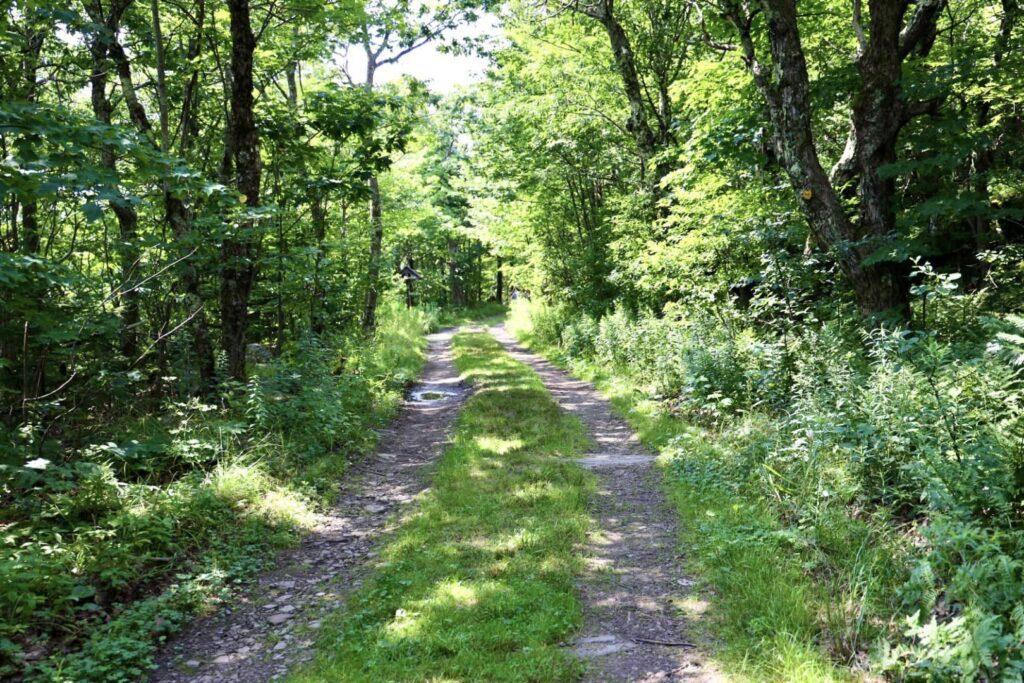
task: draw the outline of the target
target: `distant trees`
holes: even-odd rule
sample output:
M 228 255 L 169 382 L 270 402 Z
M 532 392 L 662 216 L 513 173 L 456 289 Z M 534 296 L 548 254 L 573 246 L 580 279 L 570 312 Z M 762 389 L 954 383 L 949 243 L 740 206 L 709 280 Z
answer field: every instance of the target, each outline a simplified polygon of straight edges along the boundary
M 367 12 L 355 33 L 353 43 L 361 48 L 366 65 L 365 76 L 360 84 L 369 92 L 374 91 L 377 71 L 382 67 L 397 63 L 415 51 L 432 42 L 438 41 L 458 26 L 476 21 L 476 10 L 489 4 L 485 1 L 461 0 L 457 2 L 443 3 L 431 9 L 405 0 L 374 0 L 367 4 Z M 367 289 L 362 317 L 362 329 L 369 331 L 375 326 L 376 314 L 380 292 L 381 256 L 384 233 L 383 210 L 378 176 L 374 173 L 367 178 L 370 207 L 371 236 L 368 262 Z M 349 81 L 354 85 L 359 83 L 349 75 Z

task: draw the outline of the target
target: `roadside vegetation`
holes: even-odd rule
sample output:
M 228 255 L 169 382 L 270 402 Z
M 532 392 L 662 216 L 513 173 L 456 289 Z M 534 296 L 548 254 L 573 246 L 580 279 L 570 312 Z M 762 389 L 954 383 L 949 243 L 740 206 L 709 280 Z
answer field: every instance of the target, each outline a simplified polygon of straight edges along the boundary
M 725 663 L 752 680 L 841 680 L 873 669 L 900 678 L 929 677 L 933 680 L 988 679 L 1019 670 L 1021 533 L 1018 527 L 1020 387 L 1016 368 L 1020 338 L 995 323 L 979 328 L 973 344 L 960 338 L 955 346 L 933 331 L 880 332 L 858 342 L 846 341 L 833 330 L 805 329 L 787 339 L 760 340 L 744 318 L 631 315 L 621 310 L 599 320 L 540 303 L 514 305 L 510 327 L 523 339 L 599 385 L 647 443 L 660 451 L 665 483 L 682 516 L 689 569 L 702 580 L 711 607 L 707 615 Z M 970 299 L 951 295 L 930 302 L 939 320 L 961 315 Z
M 580 560 L 575 548 L 584 540 L 588 525 L 586 502 L 592 486 L 591 476 L 567 459 L 583 453 L 587 439 L 580 421 L 561 412 L 532 369 L 510 358 L 489 334 L 460 334 L 455 337 L 456 365 L 476 389 L 458 417 L 453 440 L 431 477 L 432 485 L 380 552 L 378 563 L 366 584 L 349 600 L 346 608 L 321 628 L 316 661 L 290 678 L 294 681 L 420 681 L 431 680 L 564 682 L 576 678 L 582 665 L 559 644 L 580 625 L 582 613 L 574 588 Z
M 390 418 L 407 383 L 418 374 L 423 361 L 424 335 L 432 321 L 420 312 L 389 305 L 371 344 L 357 337 L 327 348 L 312 337 L 285 349 L 280 356 L 255 365 L 249 383 L 203 400 L 168 401 L 164 414 L 111 425 L 102 442 L 86 445 L 69 460 L 41 459 L 11 476 L 4 494 L 4 546 L 0 561 L 0 640 L 5 658 L 1 672 L 5 678 L 16 671 L 32 680 L 75 681 L 135 681 L 145 677 L 156 646 L 197 614 L 218 608 L 239 585 L 263 568 L 276 550 L 294 541 L 311 523 L 315 508 L 329 503 L 349 461 L 373 447 L 374 431 Z

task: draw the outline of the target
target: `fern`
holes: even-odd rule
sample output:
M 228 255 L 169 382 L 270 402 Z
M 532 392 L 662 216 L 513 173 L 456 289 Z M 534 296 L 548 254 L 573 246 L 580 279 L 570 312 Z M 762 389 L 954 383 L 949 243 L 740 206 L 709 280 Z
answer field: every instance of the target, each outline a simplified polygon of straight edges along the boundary
M 996 342 L 989 348 L 1006 357 L 1011 366 L 1016 367 L 1024 366 L 1024 316 L 1014 315 L 1008 315 L 1004 322 L 1013 328 L 1011 330 L 1001 331 L 996 334 Z

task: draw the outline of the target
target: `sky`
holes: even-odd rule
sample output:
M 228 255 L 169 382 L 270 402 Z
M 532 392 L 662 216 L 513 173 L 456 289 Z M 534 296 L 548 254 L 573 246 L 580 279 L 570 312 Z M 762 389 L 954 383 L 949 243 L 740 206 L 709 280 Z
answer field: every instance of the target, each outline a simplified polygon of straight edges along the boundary
M 489 60 L 475 55 L 462 54 L 458 55 L 440 52 L 435 43 L 430 43 L 401 58 L 397 63 L 380 67 L 376 74 L 377 82 L 389 82 L 406 75 L 429 83 L 432 93 L 448 94 L 460 87 L 483 79 Z M 445 39 L 467 37 L 494 36 L 500 33 L 499 22 L 493 15 L 485 15 L 472 25 L 461 28 Z M 356 47 L 347 52 L 347 70 L 358 83 L 363 77 L 366 61 L 362 48 Z M 339 62 L 346 63 L 346 56 L 338 56 Z

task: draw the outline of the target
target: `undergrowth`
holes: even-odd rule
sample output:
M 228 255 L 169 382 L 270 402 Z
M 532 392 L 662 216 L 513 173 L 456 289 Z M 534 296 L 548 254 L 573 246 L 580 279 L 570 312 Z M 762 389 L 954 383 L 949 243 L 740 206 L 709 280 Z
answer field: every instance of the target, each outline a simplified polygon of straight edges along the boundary
M 584 539 L 588 521 L 585 506 L 592 484 L 590 476 L 565 458 L 583 453 L 586 439 L 581 423 L 560 411 L 532 369 L 513 360 L 486 334 L 459 334 L 454 341 L 458 368 L 477 388 L 459 415 L 452 445 L 446 450 L 418 507 L 385 544 L 369 582 L 350 599 L 345 610 L 322 627 L 315 662 L 293 676 L 291 681 L 520 681 L 561 683 L 578 677 L 580 664 L 558 644 L 581 623 L 581 609 L 573 588 L 579 560 L 573 548 Z
M 931 300 L 932 325 L 927 331 L 881 331 L 862 336 L 828 325 L 777 335 L 755 333 L 741 312 L 717 309 L 714 315 L 635 315 L 619 310 L 598 320 L 555 307 L 524 303 L 513 307 L 510 327 L 526 341 L 598 384 L 649 445 L 660 450 L 666 485 L 683 518 L 688 561 L 706 584 L 710 621 L 725 666 L 754 680 L 834 680 L 869 672 L 901 680 L 1019 680 L 1022 670 L 1024 548 L 1019 519 L 1024 482 L 1020 431 L 1022 396 L 1018 370 L 1022 337 L 1012 322 L 982 321 L 947 337 L 943 316 L 962 320 L 971 303 L 953 296 Z
M 290 543 L 312 523 L 312 510 L 330 500 L 350 458 L 372 447 L 374 431 L 392 415 L 405 385 L 417 375 L 424 358 L 424 334 L 434 321 L 421 313 L 391 306 L 371 344 L 360 338 L 324 340 L 309 336 L 256 366 L 247 386 L 225 384 L 210 398 L 168 397 L 162 414 L 109 426 L 107 431 L 72 449 L 59 450 L 30 430 L 0 435 L 0 529 L 0 676 L 52 681 L 137 681 L 148 673 L 156 646 L 194 614 L 215 609 L 237 586 L 258 572 L 275 550 Z

